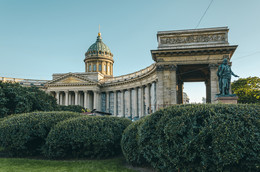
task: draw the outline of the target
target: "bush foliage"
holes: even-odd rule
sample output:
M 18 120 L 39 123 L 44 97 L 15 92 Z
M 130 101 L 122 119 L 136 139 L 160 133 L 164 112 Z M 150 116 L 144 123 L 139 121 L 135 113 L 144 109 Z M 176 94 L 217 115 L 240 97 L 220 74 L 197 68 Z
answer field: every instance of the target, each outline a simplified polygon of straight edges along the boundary
M 146 164 L 146 162 L 142 154 L 140 148 L 142 147 L 138 146 L 138 141 L 140 137 L 139 133 L 140 127 L 143 123 L 145 118 L 143 118 L 139 120 L 135 122 L 134 122 L 124 130 L 121 141 L 121 145 L 122 151 L 127 162 L 133 165 L 141 165 Z
M 137 139 L 126 145 L 122 144 L 122 148 L 127 160 L 133 164 L 139 164 L 139 157 L 143 157 L 148 163 L 159 171 L 248 171 L 257 171 L 260 167 L 260 158 L 259 154 L 260 150 L 260 105 L 210 105 L 177 105 L 158 111 L 147 117 L 139 124 L 129 126 L 124 133 L 122 140 L 123 144 L 127 140 Z M 139 154 L 135 151 L 138 149 Z M 133 133 L 136 133 L 135 137 Z
M 45 154 L 47 157 L 56 159 L 63 158 L 79 158 L 83 157 L 96 158 L 104 158 L 118 154 L 120 149 L 120 142 L 123 131 L 131 122 L 130 120 L 124 118 L 95 116 L 92 117 L 86 116 L 81 117 L 64 121 L 56 125 L 50 132 L 47 138 L 46 143 L 46 147 Z
M 61 111 L 68 111 L 82 113 L 82 110 L 85 109 L 85 108 L 79 105 L 67 105 L 69 106 L 62 105 L 58 105 L 58 109 Z
M 33 113 L 30 113 L 11 116 L 5 118 L 1 121 L 0 130 L 0 145 L 12 156 L 22 156 L 37 155 L 41 154 L 41 152 L 45 143 L 45 140 L 51 128 L 59 122 L 67 119 L 75 117 L 79 117 L 80 115 L 79 113 L 67 112 L 37 112 Z

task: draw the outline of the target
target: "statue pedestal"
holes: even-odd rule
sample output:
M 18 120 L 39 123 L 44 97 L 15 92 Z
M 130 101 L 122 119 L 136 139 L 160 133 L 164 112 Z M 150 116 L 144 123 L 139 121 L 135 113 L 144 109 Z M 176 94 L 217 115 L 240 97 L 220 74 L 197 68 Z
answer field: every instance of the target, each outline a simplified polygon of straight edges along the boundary
M 216 103 L 229 104 L 237 104 L 238 97 L 236 96 L 217 96 L 215 100 Z

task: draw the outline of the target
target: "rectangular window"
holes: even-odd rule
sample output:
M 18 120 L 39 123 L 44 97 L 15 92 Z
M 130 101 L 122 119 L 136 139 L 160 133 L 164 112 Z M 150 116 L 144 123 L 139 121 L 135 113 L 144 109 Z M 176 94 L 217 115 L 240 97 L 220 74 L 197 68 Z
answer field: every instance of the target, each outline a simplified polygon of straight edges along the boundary
M 95 73 L 96 69 L 96 64 L 94 64 L 93 66 L 93 70 Z
M 109 112 L 113 114 L 115 117 L 114 110 L 114 94 L 115 93 L 111 92 L 109 94 Z
M 89 73 L 91 70 L 91 65 L 89 65 Z
M 103 70 L 102 69 L 102 67 L 100 63 L 99 65 L 99 71 Z
M 102 112 L 106 112 L 106 93 L 101 93 L 101 110 Z

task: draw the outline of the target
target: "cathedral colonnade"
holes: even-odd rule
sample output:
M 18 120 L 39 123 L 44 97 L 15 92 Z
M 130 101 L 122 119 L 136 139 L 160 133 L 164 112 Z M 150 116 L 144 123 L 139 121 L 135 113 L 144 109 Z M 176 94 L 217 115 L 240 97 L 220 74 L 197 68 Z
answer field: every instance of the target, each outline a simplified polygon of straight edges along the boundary
M 110 91 L 104 91 L 82 90 L 66 90 L 52 91 L 49 93 L 56 98 L 58 104 L 67 106 L 70 105 L 79 105 L 90 110 L 95 109 L 99 111 L 105 112 L 109 112 L 115 116 L 122 117 L 135 118 L 139 118 L 156 111 L 157 107 L 156 96 L 156 85 L 157 85 L 156 81 L 152 81 L 154 82 L 148 84 L 139 86 L 132 88 Z

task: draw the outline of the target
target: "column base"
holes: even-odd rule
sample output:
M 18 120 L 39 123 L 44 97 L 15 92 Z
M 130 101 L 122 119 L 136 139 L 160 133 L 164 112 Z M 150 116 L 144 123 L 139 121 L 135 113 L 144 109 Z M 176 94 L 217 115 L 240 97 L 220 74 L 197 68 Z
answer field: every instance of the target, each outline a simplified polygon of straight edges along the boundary
M 237 104 L 238 97 L 236 96 L 217 96 L 215 100 L 215 103 L 230 104 Z

